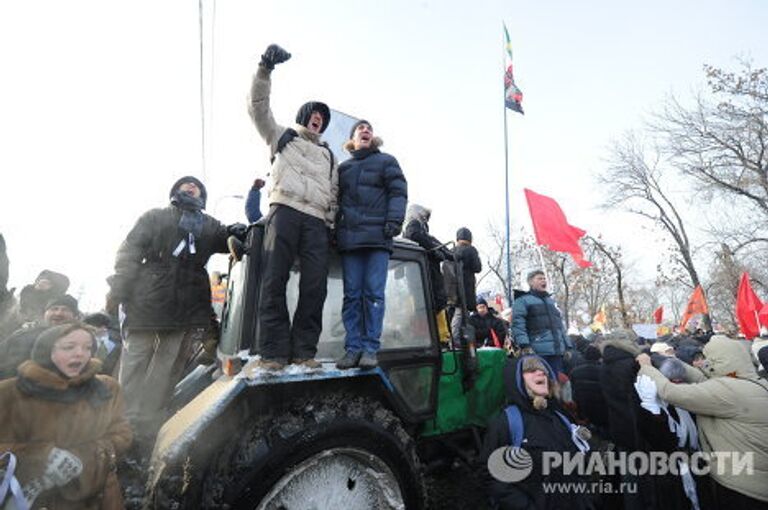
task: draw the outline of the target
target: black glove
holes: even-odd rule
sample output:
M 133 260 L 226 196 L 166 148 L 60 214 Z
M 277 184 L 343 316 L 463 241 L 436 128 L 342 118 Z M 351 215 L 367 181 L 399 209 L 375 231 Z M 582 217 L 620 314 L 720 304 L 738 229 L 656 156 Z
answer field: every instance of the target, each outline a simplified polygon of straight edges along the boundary
M 241 240 L 244 240 L 246 236 L 248 227 L 241 223 L 236 223 L 227 227 L 228 234 L 236 237 Z
M 256 178 L 258 179 L 255 179 L 253 184 L 252 187 L 258 190 L 259 190 L 265 186 L 265 180 L 260 178 Z
M 273 70 L 275 65 L 282 63 L 291 58 L 291 54 L 278 45 L 276 44 L 270 44 L 261 57 L 260 65 L 271 71 Z
M 387 238 L 393 238 L 401 233 L 402 229 L 401 227 L 401 223 L 393 222 L 386 222 L 383 228 L 384 236 Z

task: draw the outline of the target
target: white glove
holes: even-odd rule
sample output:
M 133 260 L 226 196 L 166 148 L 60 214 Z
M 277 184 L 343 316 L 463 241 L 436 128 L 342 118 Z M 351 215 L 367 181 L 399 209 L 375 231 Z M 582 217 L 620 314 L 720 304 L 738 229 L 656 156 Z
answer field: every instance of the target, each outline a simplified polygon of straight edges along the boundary
M 662 405 L 658 397 L 657 387 L 654 381 L 647 375 L 639 375 L 634 385 L 635 389 L 641 401 L 641 407 L 656 415 L 660 414 Z
M 82 473 L 83 465 L 81 460 L 71 452 L 66 450 L 54 447 L 51 451 L 48 458 L 48 463 L 43 477 L 50 479 L 54 486 L 60 487 L 65 485 L 77 477 Z

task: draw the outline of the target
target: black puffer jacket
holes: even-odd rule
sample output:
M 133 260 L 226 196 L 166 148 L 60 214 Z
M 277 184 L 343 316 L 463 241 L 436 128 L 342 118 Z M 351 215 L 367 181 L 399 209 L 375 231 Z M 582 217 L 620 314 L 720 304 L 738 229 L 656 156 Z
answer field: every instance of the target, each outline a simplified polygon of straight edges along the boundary
M 493 477 L 487 469 L 485 473 L 486 489 L 492 504 L 491 508 L 498 508 L 504 510 L 520 509 L 533 510 L 577 510 L 594 508 L 588 496 L 567 491 L 555 491 L 551 494 L 544 494 L 543 483 L 577 483 L 583 481 L 578 475 L 565 475 L 562 471 L 555 468 L 547 475 L 543 474 L 543 452 L 569 452 L 574 456 L 578 451 L 571 437 L 571 432 L 555 411 L 566 414 L 555 399 L 550 398 L 546 409 L 536 410 L 527 394 L 521 377 L 517 374 L 525 358 L 510 359 L 504 369 L 503 378 L 508 403 L 516 405 L 522 415 L 524 438 L 521 446 L 530 456 L 533 463 L 531 474 L 518 483 L 504 483 Z M 487 466 L 491 453 L 501 447 L 510 445 L 511 440 L 507 415 L 503 411 L 490 422 L 485 437 L 481 454 L 482 465 Z M 549 379 L 553 380 L 557 376 L 550 370 Z
M 382 248 L 392 251 L 392 237 L 385 236 L 384 225 L 389 223 L 400 228 L 404 220 L 407 200 L 407 184 L 397 161 L 393 156 L 381 152 L 376 148 L 352 151 L 352 157 L 341 164 L 339 168 L 339 215 L 337 223 L 337 236 L 338 248 L 341 252 L 363 248 Z
M 438 312 L 444 309 L 447 304 L 445 284 L 440 266 L 441 261 L 453 260 L 453 254 L 437 239 L 429 233 L 428 221 L 431 214 L 430 210 L 417 204 L 411 204 L 407 211 L 403 237 L 415 242 L 427 251 L 429 271 L 432 288 L 433 311 Z
M 172 254 L 187 234 L 178 227 L 182 211 L 174 206 L 150 210 L 141 216 L 119 249 L 115 264 L 115 273 L 110 279 L 113 299 L 124 304 L 126 314 L 125 327 L 136 329 L 174 329 L 192 327 L 206 327 L 210 325 L 212 312 L 209 278 L 205 266 L 212 254 L 227 252 L 228 229 L 214 218 L 204 214 L 202 233 L 195 241 L 195 254 L 185 248 L 177 257 Z

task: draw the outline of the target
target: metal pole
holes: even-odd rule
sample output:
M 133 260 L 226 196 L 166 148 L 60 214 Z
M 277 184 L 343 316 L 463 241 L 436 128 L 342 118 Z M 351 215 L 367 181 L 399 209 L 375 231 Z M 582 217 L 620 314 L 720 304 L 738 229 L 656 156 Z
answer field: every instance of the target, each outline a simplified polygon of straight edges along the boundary
M 505 179 L 505 214 L 506 236 L 506 298 L 508 307 L 512 307 L 512 289 L 511 266 L 510 235 L 510 204 L 508 154 L 508 135 L 506 103 L 505 104 L 506 88 L 502 79 L 502 88 L 504 127 L 504 147 Z M 505 47 L 506 41 L 503 41 L 502 48 L 503 59 L 502 60 L 502 69 L 506 73 L 506 52 Z M 504 39 L 503 32 L 502 39 Z

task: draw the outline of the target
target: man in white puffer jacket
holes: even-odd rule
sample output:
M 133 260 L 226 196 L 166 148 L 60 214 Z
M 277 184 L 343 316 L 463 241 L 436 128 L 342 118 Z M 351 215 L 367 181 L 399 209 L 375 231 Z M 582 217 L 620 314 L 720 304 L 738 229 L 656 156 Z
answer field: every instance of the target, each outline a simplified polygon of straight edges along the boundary
M 276 123 L 270 108 L 271 74 L 274 66 L 289 59 L 290 54 L 274 43 L 266 49 L 252 82 L 249 111 L 259 133 L 270 147 L 272 155 L 271 189 L 268 196 L 270 210 L 266 217 L 266 227 L 263 245 L 261 298 L 259 308 L 259 330 L 258 349 L 261 356 L 260 367 L 276 371 L 291 363 L 317 368 L 320 364 L 314 359 L 322 326 L 322 312 L 326 294 L 329 239 L 337 208 L 338 172 L 331 150 L 320 139 L 330 120 L 330 109 L 322 102 L 309 102 L 299 108 L 294 127 L 286 128 Z M 301 269 L 300 293 L 298 305 L 291 325 L 286 303 L 285 291 L 290 270 L 298 256 Z

